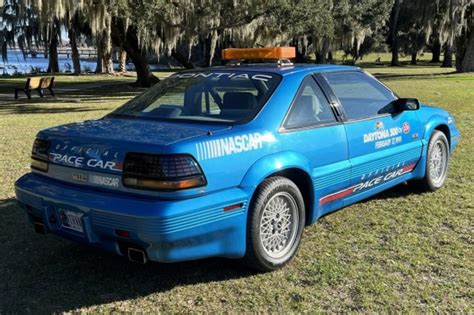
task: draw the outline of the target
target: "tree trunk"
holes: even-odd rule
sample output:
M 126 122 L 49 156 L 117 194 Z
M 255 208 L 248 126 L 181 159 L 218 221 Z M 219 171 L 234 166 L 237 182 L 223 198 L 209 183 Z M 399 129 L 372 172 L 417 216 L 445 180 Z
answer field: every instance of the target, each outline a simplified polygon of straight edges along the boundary
M 327 59 L 329 63 L 333 63 L 334 62 L 333 53 L 330 49 L 330 51 L 328 53 Z
M 391 66 L 399 66 L 399 57 L 398 55 L 399 51 L 398 30 L 398 19 L 399 17 L 401 0 L 395 0 L 393 17 L 392 21 L 391 30 L 392 41 L 391 45 L 392 51 L 392 55 Z
M 103 32 L 103 71 L 108 74 L 110 74 L 114 73 L 112 57 L 112 49 L 111 28 L 111 17 L 112 16 L 108 15 L 105 20 L 106 28 Z
M 412 65 L 416 65 L 417 63 L 417 53 L 415 52 L 416 53 L 412 53 L 411 56 L 411 60 L 410 64 Z
M 326 64 L 327 62 L 327 57 L 329 49 L 329 39 L 326 37 L 323 38 L 323 43 L 320 51 L 316 53 L 316 63 L 319 64 Z
M 188 58 L 181 53 L 176 49 L 173 49 L 171 55 L 174 59 L 180 63 L 181 65 L 187 69 L 194 69 L 195 67 L 193 63 L 188 60 Z
M 441 49 L 441 44 L 438 38 L 435 38 L 431 47 L 432 55 L 432 60 L 429 62 L 434 63 L 440 63 Z
M 77 46 L 77 34 L 76 34 L 74 26 L 70 26 L 72 27 L 68 30 L 69 39 L 71 48 L 74 73 L 76 75 L 77 75 L 81 73 L 80 59 L 80 55 Z M 72 25 L 75 22 L 71 22 Z
M 137 79 L 134 85 L 141 87 L 149 87 L 160 80 L 152 74 L 148 64 L 145 51 L 140 48 L 137 33 L 137 29 L 132 25 L 128 26 L 126 30 L 124 20 L 115 16 L 112 20 L 112 30 L 111 34 L 112 40 L 115 45 L 124 49 L 134 64 L 137 74 Z
M 468 27 L 467 34 L 464 34 L 458 41 L 456 59 L 456 67 L 458 72 L 474 72 L 474 23 L 470 23 L 472 24 Z
M 103 43 L 102 38 L 101 36 L 98 40 L 97 45 L 97 62 L 95 72 L 96 74 L 100 74 L 103 73 L 104 66 L 103 63 Z
M 119 70 L 121 73 L 125 73 L 126 71 L 127 58 L 127 54 L 125 50 L 122 48 L 120 48 L 119 53 Z
M 59 43 L 59 22 L 55 17 L 51 29 L 49 43 L 49 53 L 48 55 L 49 59 L 48 72 L 52 73 L 56 73 L 59 72 L 59 68 L 58 53 L 57 47 Z
M 449 45 L 448 43 L 445 45 L 443 62 L 441 66 L 442 67 L 453 67 L 453 51 L 451 45 Z
M 301 45 L 301 49 L 300 50 L 299 40 L 296 36 L 292 41 L 292 46 L 296 47 L 295 48 L 296 53 L 295 56 L 295 62 L 298 63 L 306 63 L 306 49 L 305 45 Z

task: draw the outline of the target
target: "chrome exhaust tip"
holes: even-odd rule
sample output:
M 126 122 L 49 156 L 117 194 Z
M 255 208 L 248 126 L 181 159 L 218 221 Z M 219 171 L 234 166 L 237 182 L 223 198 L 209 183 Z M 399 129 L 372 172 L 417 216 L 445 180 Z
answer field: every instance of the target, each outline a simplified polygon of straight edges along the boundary
M 45 235 L 46 233 L 46 229 L 44 224 L 39 222 L 34 222 L 34 229 L 37 234 L 40 234 Z
M 146 264 L 147 260 L 147 259 L 146 255 L 144 251 L 139 249 L 129 247 L 127 251 L 129 261 L 141 264 Z

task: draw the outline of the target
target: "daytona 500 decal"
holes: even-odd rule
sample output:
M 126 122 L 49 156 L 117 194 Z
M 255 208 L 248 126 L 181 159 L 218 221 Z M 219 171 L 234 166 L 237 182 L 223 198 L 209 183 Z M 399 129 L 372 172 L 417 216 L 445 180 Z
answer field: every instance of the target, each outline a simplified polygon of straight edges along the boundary
M 328 203 L 351 195 L 374 187 L 394 179 L 412 171 L 416 165 L 415 163 L 403 167 L 385 174 L 368 179 L 350 187 L 332 194 L 324 196 L 319 200 L 319 204 L 323 205 Z
M 401 135 L 410 133 L 410 125 L 407 121 L 403 123 L 402 127 L 393 127 L 386 130 L 382 121 L 377 121 L 375 124 L 375 131 L 363 134 L 363 144 L 371 143 L 375 142 L 375 149 L 379 149 L 393 145 L 400 144 L 403 140 Z

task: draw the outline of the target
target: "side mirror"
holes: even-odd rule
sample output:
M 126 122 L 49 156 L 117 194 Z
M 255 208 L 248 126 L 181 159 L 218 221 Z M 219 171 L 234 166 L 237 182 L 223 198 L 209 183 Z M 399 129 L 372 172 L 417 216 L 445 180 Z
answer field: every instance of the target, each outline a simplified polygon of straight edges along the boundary
M 414 98 L 400 98 L 394 101 L 396 109 L 398 109 L 400 112 L 405 111 L 410 111 L 417 110 L 420 108 L 420 104 L 418 100 Z
M 413 98 L 400 98 L 391 102 L 380 110 L 379 110 L 378 114 L 398 114 L 404 111 L 410 111 L 417 110 L 420 108 L 420 104 L 418 100 Z

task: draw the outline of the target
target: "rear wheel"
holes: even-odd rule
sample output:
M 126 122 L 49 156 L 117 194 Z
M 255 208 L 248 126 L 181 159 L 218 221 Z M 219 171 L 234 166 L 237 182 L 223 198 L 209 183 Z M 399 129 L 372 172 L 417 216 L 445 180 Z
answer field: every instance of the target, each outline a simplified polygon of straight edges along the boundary
M 444 133 L 435 129 L 431 137 L 428 148 L 427 156 L 425 177 L 420 180 L 421 188 L 426 191 L 435 191 L 443 186 L 448 174 L 449 158 L 449 143 Z
M 288 179 L 283 177 L 271 177 L 263 182 L 258 188 L 254 199 L 249 210 L 248 218 L 247 239 L 247 251 L 244 260 L 246 264 L 253 268 L 265 271 L 270 271 L 280 268 L 290 261 L 295 254 L 299 246 L 304 227 L 305 217 L 304 201 L 301 193 L 296 185 Z

